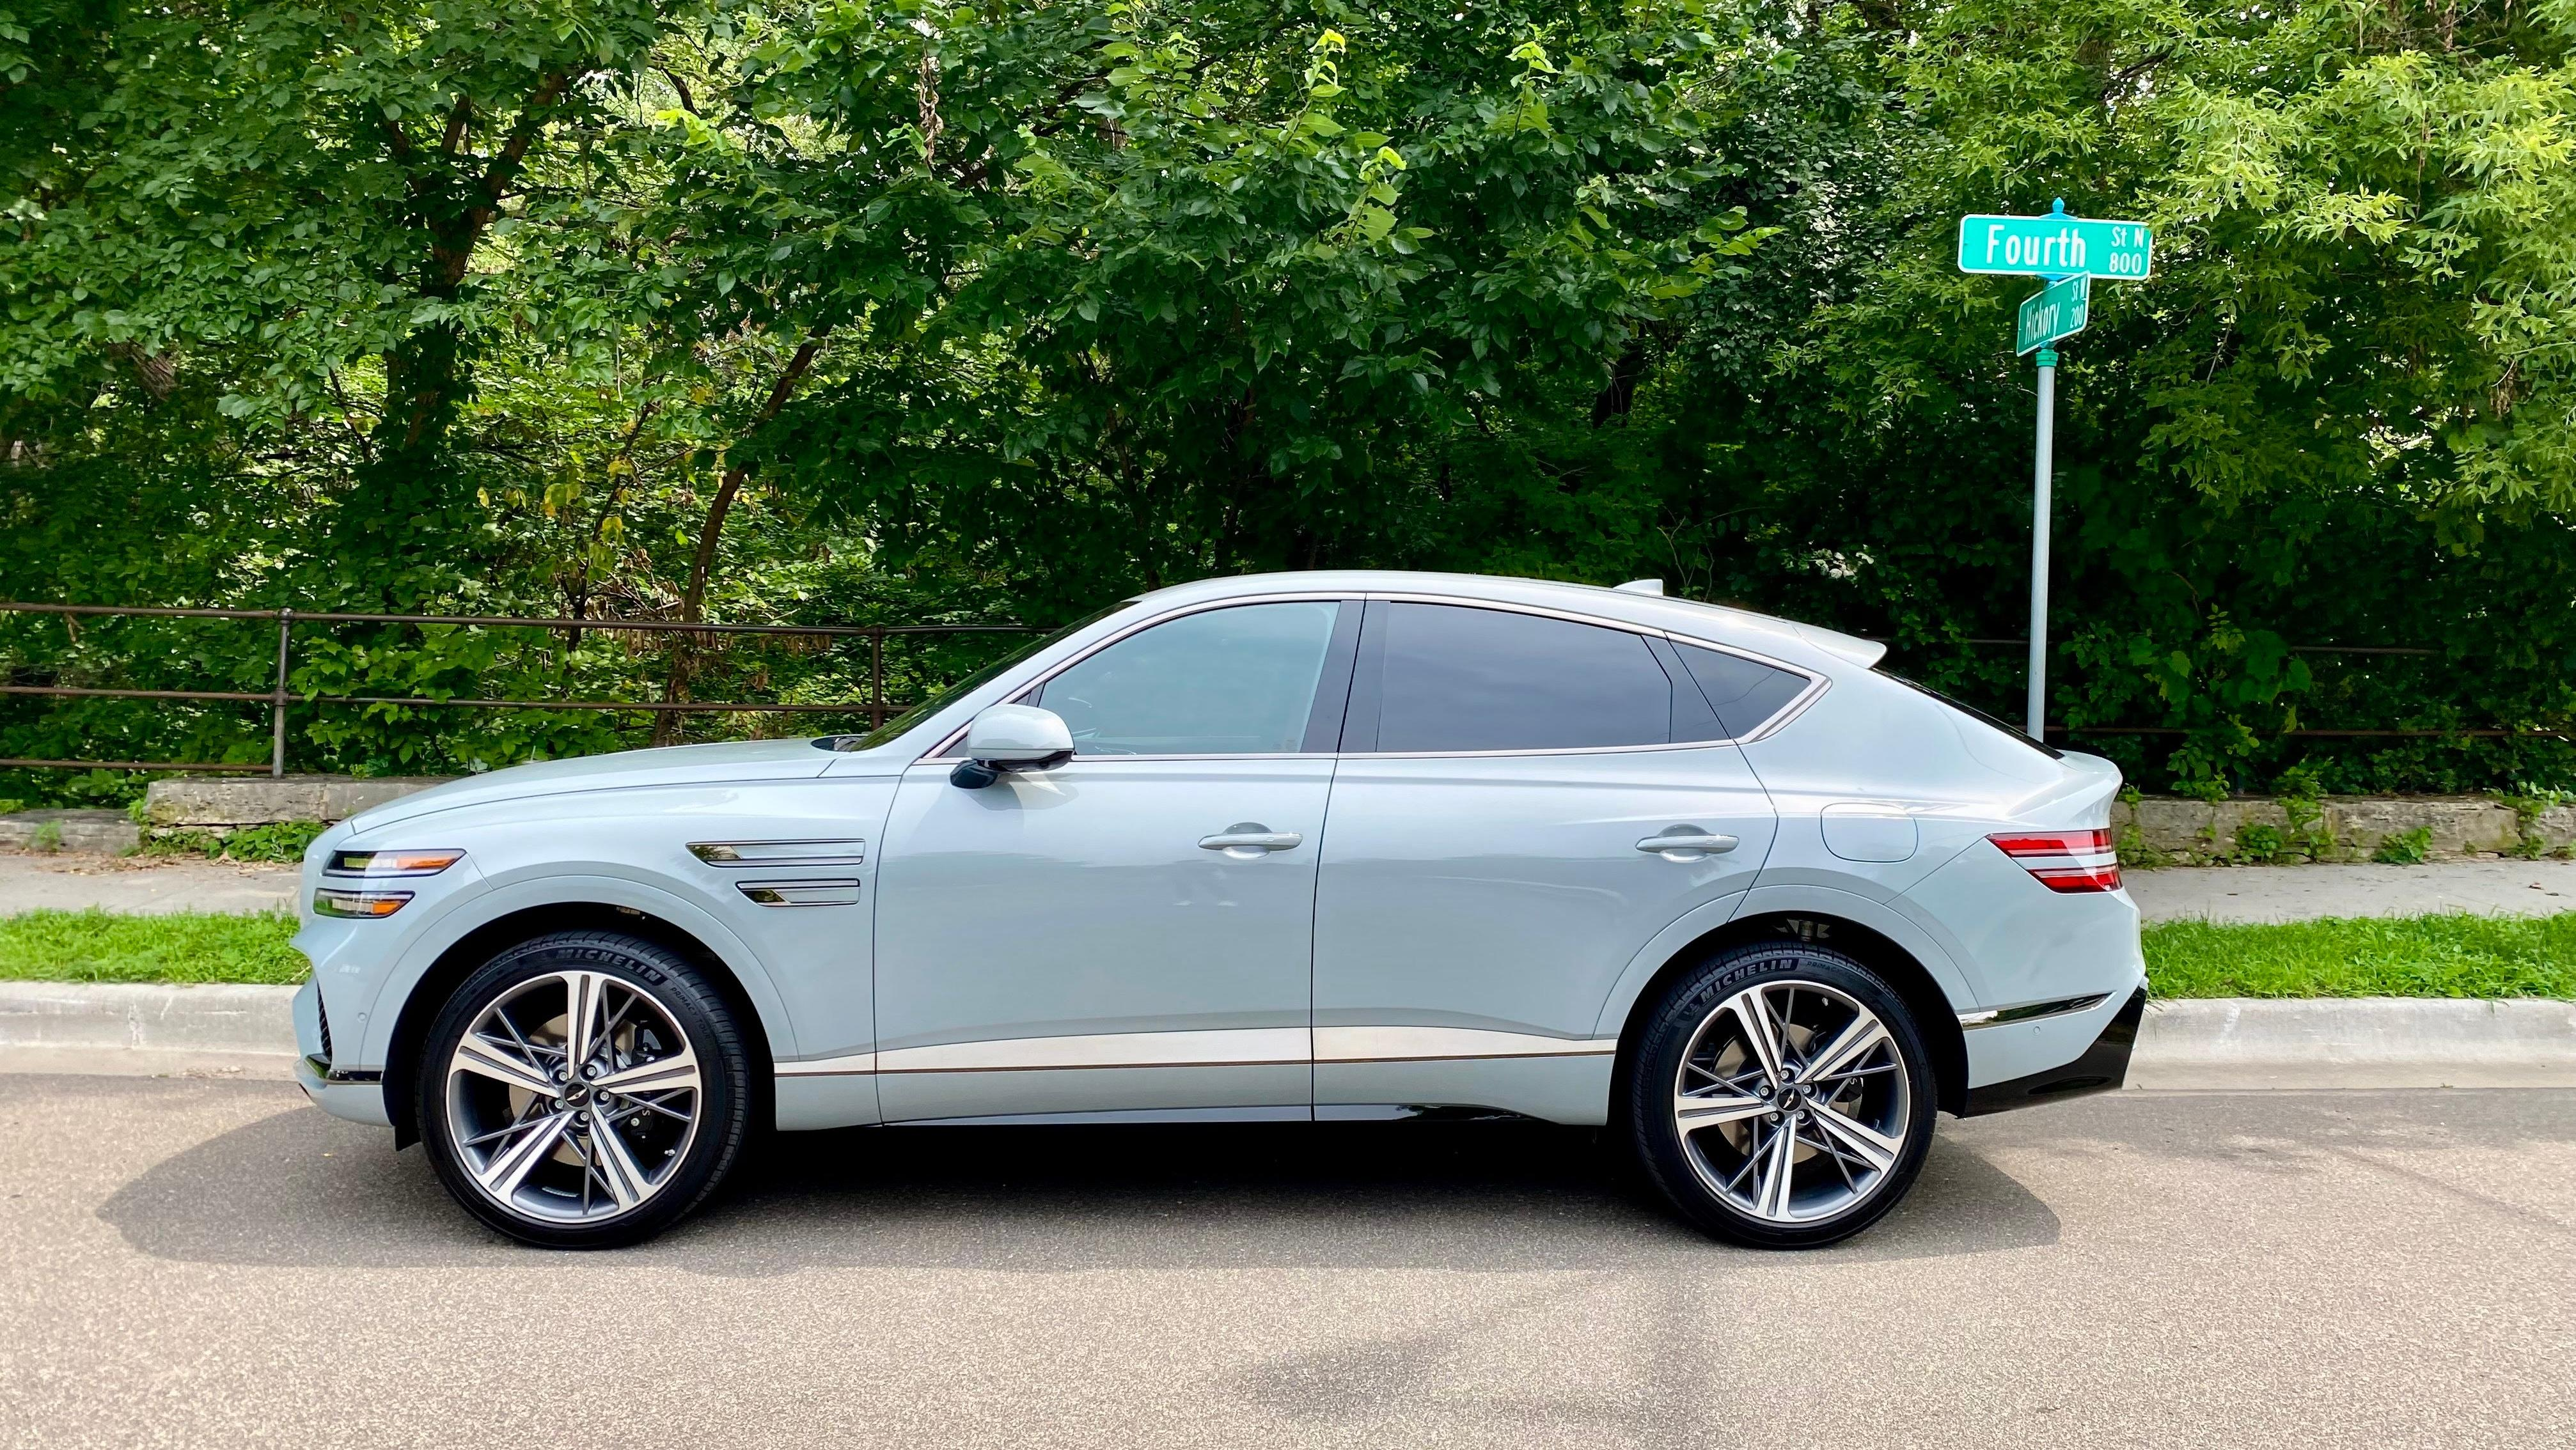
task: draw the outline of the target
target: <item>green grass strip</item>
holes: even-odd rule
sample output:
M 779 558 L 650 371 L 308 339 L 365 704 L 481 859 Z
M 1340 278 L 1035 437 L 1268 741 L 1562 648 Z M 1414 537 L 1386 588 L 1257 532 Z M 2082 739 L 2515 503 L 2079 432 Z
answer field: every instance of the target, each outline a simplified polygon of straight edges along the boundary
M 2179 921 L 2148 927 L 2143 944 L 2154 990 L 2165 997 L 2576 997 L 2576 912 L 2543 918 L 2498 918 L 2458 915 L 2247 925 Z M 281 914 L 126 916 L 95 911 L 40 911 L 0 918 L 0 980 L 298 983 L 307 975 L 306 961 L 287 944 L 297 928 L 293 917 Z
M 297 984 L 308 975 L 308 962 L 288 944 L 297 929 L 295 917 L 284 913 L 238 914 L 184 913 L 150 916 L 113 914 L 94 909 L 83 911 L 40 910 L 0 918 L 0 980 L 123 982 Z
M 2149 926 L 2143 936 L 2151 986 L 2158 996 L 2292 998 L 2377 996 L 2483 998 L 2528 997 L 2576 998 L 2576 912 L 2536 918 L 2488 917 L 2460 914 L 2378 919 L 2330 919 L 2278 924 L 2216 924 L 2186 920 Z

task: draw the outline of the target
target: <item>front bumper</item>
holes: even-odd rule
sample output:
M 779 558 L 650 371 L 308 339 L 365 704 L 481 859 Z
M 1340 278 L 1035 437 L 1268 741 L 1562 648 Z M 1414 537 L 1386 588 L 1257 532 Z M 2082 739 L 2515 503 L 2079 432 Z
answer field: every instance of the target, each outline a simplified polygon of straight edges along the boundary
M 2070 1062 L 2024 1076 L 1968 1089 L 1961 1116 L 1976 1116 L 2112 1090 L 2123 1084 L 2147 1001 L 2147 985 L 2142 981 L 2084 1052 Z
M 292 1013 L 299 1044 L 295 1072 L 299 1084 L 317 1106 L 337 1117 L 378 1126 L 392 1126 L 384 1096 L 383 1073 L 336 1070 L 333 1063 L 333 1043 L 318 984 L 309 978 L 293 999 Z

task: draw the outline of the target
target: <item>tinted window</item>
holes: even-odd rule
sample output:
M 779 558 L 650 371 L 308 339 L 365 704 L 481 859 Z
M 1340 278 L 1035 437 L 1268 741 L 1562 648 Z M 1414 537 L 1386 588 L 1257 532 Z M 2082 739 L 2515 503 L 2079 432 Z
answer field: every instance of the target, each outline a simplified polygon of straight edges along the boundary
M 1216 609 L 1181 617 L 1136 634 L 1077 663 L 1044 684 L 1036 702 L 1065 719 L 1080 755 L 1169 755 L 1291 753 L 1301 751 L 1340 606 L 1330 601 L 1299 601 Z
M 1727 653 L 1675 642 L 1675 649 L 1717 715 L 1729 738 L 1739 738 L 1752 733 L 1808 688 L 1810 681 L 1804 676 Z
M 1645 639 L 1633 633 L 1538 616 L 1466 607 L 1398 603 L 1373 607 L 1367 629 L 1378 638 L 1364 648 L 1379 657 L 1377 751 L 1422 752 L 1579 748 L 1668 743 L 1670 736 L 1671 684 Z

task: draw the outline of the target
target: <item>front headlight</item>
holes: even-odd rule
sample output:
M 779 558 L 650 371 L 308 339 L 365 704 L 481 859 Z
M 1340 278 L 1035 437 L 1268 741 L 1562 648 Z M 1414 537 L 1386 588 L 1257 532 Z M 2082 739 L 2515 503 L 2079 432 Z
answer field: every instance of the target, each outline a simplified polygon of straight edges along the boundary
M 373 878 L 431 876 L 443 871 L 464 857 L 463 850 L 340 850 L 332 852 L 324 868 L 325 875 Z
M 463 850 L 441 849 L 437 850 L 336 850 L 329 854 L 322 876 L 369 882 L 399 878 L 436 876 L 463 858 Z M 339 887 L 326 884 L 315 891 L 312 908 L 317 916 L 347 919 L 375 919 L 393 915 L 413 898 L 409 891 Z

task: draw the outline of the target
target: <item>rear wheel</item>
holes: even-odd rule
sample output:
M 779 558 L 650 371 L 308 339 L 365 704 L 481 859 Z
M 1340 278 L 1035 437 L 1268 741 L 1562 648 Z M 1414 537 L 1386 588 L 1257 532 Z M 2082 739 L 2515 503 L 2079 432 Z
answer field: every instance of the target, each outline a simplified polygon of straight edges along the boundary
M 540 937 L 505 951 L 462 983 L 431 1027 L 417 1084 L 417 1120 L 441 1180 L 468 1212 L 514 1239 L 549 1247 L 611 1247 L 649 1238 L 688 1213 L 713 1192 L 741 1155 L 748 1133 L 752 1097 L 748 1057 L 726 1002 L 694 965 L 654 943 L 612 932 L 571 932 Z
M 1628 1078 L 1627 1128 L 1642 1166 L 1655 1185 L 1688 1219 L 1721 1238 L 1758 1247 L 1815 1247 L 1858 1233 L 1893 1207 L 1912 1184 L 1928 1151 L 1937 1101 L 1927 1051 L 1900 997 L 1863 964 L 1838 952 L 1793 942 L 1743 945 L 1721 951 L 1677 982 L 1649 1020 Z

